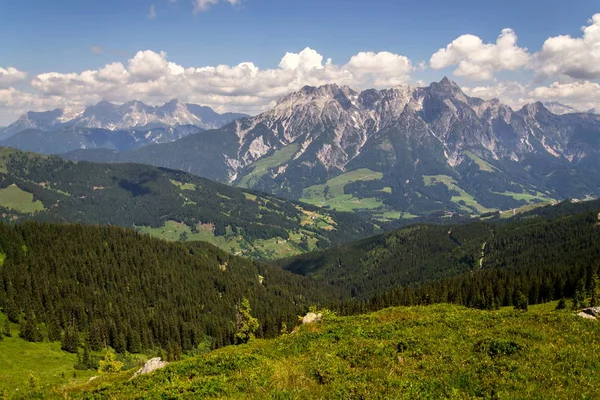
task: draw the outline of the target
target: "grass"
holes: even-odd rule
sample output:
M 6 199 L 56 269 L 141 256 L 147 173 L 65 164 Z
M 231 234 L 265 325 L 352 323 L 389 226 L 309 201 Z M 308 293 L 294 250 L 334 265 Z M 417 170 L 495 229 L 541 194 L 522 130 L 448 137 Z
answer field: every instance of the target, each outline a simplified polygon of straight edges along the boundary
M 524 200 L 530 203 L 533 202 L 541 202 L 539 201 L 546 202 L 553 200 L 540 192 L 536 192 L 535 194 L 525 193 L 519 193 L 506 191 L 502 193 L 497 192 L 493 192 L 501 195 L 509 196 L 518 201 L 520 200 Z
M 265 259 L 273 259 L 298 255 L 307 251 L 299 247 L 302 235 L 308 236 L 309 250 L 315 250 L 317 239 L 313 232 L 302 230 L 300 234 L 291 233 L 288 240 L 279 237 L 268 239 L 256 240 L 251 243 L 247 242 L 241 235 L 235 235 L 230 231 L 224 236 L 215 236 L 210 227 L 199 227 L 198 232 L 193 233 L 187 225 L 174 221 L 166 221 L 162 227 L 156 228 L 141 226 L 136 228 L 139 232 L 170 241 L 202 241 L 210 243 L 232 254 L 239 255 L 253 255 Z M 329 216 L 324 216 L 315 213 L 315 220 L 308 218 L 305 224 L 319 224 L 316 226 L 326 230 L 332 230 L 335 223 Z
M 500 172 L 500 170 L 479 157 L 473 153 L 469 151 L 465 151 L 465 155 L 466 155 L 474 161 L 478 166 L 481 171 L 489 172 L 493 173 L 494 172 Z
M 20 189 L 17 185 L 12 184 L 6 188 L 0 190 L 0 205 L 4 207 L 26 213 L 33 213 L 38 211 L 42 211 L 45 209 L 43 204 L 41 201 L 33 199 L 33 194 Z
M 375 218 L 382 221 L 386 221 L 402 219 L 413 219 L 418 217 L 418 216 L 410 213 L 399 211 L 385 211 L 378 213 L 374 212 L 373 214 Z
M 170 182 L 174 185 L 180 188 L 180 190 L 186 190 L 195 191 L 196 189 L 196 185 L 191 183 L 185 183 L 170 179 Z
M 501 211 L 500 214 L 501 218 L 509 218 L 517 214 L 533 210 L 533 209 L 545 206 L 553 203 L 553 201 L 543 201 L 545 202 L 541 202 L 529 204 L 521 207 L 509 210 Z
M 497 210 L 495 209 L 490 209 L 483 206 L 476 201 L 474 197 L 458 186 L 456 181 L 452 177 L 445 175 L 423 175 L 423 181 L 426 186 L 432 185 L 437 183 L 441 183 L 447 186 L 449 190 L 455 191 L 460 194 L 457 196 L 452 196 L 451 201 L 458 205 L 465 211 L 470 212 L 474 211 L 480 214 Z M 459 202 L 464 202 L 464 205 Z
M 381 180 L 384 174 L 364 168 L 357 170 L 345 173 L 328 180 L 325 184 L 315 185 L 304 189 L 300 201 L 310 204 L 323 207 L 327 206 L 339 211 L 353 211 L 357 209 L 374 209 L 384 206 L 381 202 L 375 198 L 367 198 L 359 199 L 349 194 L 344 194 L 344 187 L 349 183 L 357 181 Z
M 77 356 L 61 350 L 59 342 L 50 342 L 32 343 L 18 337 L 18 325 L 11 324 L 12 337 L 5 337 L 0 342 L 0 353 L 2 360 L 0 364 L 0 399 L 1 397 L 1 390 L 5 390 L 7 394 L 12 395 L 27 391 L 31 375 L 37 379 L 41 387 L 49 388 L 56 385 L 79 384 L 86 382 L 91 377 L 97 375 L 96 371 L 87 370 L 83 371 L 73 369 L 74 365 L 77 361 Z M 4 327 L 5 316 L 0 313 L 0 326 Z
M 103 377 L 88 384 L 47 394 L 57 397 L 68 395 L 77 398 L 195 398 L 278 399 L 469 399 L 474 398 L 571 399 L 600 399 L 600 387 L 597 382 L 600 365 L 600 352 L 595 351 L 600 333 L 600 322 L 581 319 L 568 310 L 554 311 L 556 302 L 547 305 L 533 306 L 526 312 L 509 309 L 486 311 L 448 305 L 391 308 L 374 313 L 350 317 L 336 317 L 326 313 L 322 322 L 301 326 L 292 333 L 270 340 L 255 340 L 246 345 L 226 347 L 198 357 L 172 364 L 150 375 L 128 380 L 129 376 Z
M 261 177 L 268 173 L 269 169 L 282 165 L 292 159 L 299 149 L 299 145 L 295 143 L 275 151 L 272 155 L 260 159 L 252 164 L 253 168 L 250 173 L 242 178 L 237 185 L 238 187 L 247 188 L 252 188 Z

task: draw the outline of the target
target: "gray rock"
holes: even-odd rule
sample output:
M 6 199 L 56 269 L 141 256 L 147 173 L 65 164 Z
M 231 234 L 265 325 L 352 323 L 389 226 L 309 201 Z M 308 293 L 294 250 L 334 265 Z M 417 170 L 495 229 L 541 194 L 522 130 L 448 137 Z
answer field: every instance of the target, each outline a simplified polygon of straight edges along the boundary
M 303 324 L 307 324 L 317 322 L 321 320 L 322 319 L 322 315 L 321 313 L 317 314 L 313 312 L 309 312 L 302 318 L 302 322 Z
M 133 377 L 135 377 L 142 374 L 148 374 L 158 369 L 164 368 L 168 363 L 168 362 L 163 361 L 162 362 L 160 357 L 156 357 L 147 361 L 145 365 L 137 371 L 135 373 Z

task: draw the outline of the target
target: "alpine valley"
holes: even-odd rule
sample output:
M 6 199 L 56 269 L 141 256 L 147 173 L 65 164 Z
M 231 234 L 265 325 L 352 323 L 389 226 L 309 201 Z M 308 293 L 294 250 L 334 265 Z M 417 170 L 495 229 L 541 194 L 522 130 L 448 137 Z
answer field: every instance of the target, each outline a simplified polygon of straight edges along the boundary
M 240 118 L 220 128 L 195 133 L 169 143 L 154 144 L 123 152 L 103 149 L 79 149 L 63 155 L 68 159 L 102 162 L 135 162 L 181 170 L 221 182 L 254 189 L 336 210 L 365 210 L 383 220 L 414 217 L 440 211 L 468 214 L 480 214 L 558 199 L 596 197 L 600 194 L 600 116 L 590 112 L 582 113 L 561 109 L 564 114 L 554 114 L 540 102 L 529 104 L 516 111 L 494 99 L 488 101 L 468 96 L 453 82 L 445 78 L 426 87 L 405 85 L 383 90 L 356 91 L 348 87 L 331 84 L 319 87 L 305 87 L 280 99 L 274 108 L 257 116 Z

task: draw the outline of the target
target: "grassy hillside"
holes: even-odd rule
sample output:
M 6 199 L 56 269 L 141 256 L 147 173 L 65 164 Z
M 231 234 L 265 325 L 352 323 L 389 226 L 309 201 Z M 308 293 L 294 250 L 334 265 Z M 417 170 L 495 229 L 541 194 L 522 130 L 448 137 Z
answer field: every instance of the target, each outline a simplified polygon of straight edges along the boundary
M 62 385 L 76 383 L 84 383 L 96 373 L 90 370 L 85 371 L 77 370 L 73 367 L 77 362 L 77 355 L 62 351 L 59 342 L 52 342 L 34 343 L 26 341 L 18 336 L 18 324 L 10 324 L 11 332 L 11 337 L 4 337 L 0 342 L 0 352 L 3 360 L 0 364 L 0 394 L 3 389 L 8 394 L 14 394 L 28 390 L 30 378 L 33 377 L 42 386 L 47 388 Z M 0 327 L 4 327 L 6 316 L 0 312 Z
M 498 311 L 483 311 L 448 305 L 386 309 L 375 313 L 350 317 L 325 316 L 322 322 L 302 326 L 294 332 L 273 340 L 257 340 L 245 345 L 223 348 L 205 355 L 172 364 L 150 375 L 129 380 L 131 372 L 109 377 L 102 377 L 86 385 L 43 394 L 47 396 L 94 399 L 107 398 L 211 398 L 262 399 L 459 399 L 475 398 L 592 399 L 600 397 L 597 379 L 600 368 L 600 353 L 595 350 L 600 331 L 600 323 L 576 317 L 570 310 L 554 311 L 555 303 L 530 308 L 528 312 L 506 309 Z
M 133 228 L 169 240 L 204 240 L 221 247 L 232 253 L 257 258 L 276 258 L 294 255 L 371 235 L 379 231 L 379 227 L 365 217 L 349 213 L 341 213 L 305 204 L 283 200 L 268 195 L 230 187 L 182 172 L 135 164 L 100 164 L 85 162 L 76 163 L 57 158 L 0 147 L 0 217 L 5 221 L 18 221 L 33 219 L 42 221 L 116 225 Z

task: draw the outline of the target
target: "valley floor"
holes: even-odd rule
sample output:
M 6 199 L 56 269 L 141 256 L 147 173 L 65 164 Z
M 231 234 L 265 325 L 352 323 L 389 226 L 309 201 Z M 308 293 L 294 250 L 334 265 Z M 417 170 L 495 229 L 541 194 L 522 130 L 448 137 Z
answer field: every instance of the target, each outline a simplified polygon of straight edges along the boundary
M 296 331 L 272 340 L 256 340 L 246 345 L 226 347 L 201 356 L 172 364 L 163 370 L 130 381 L 131 371 L 118 375 L 102 377 L 86 385 L 52 392 L 56 397 L 95 398 L 158 398 L 315 399 L 465 399 L 469 398 L 578 399 L 600 399 L 600 353 L 597 349 L 600 332 L 600 322 L 581 319 L 570 310 L 554 311 L 556 302 L 531 307 L 527 312 L 505 309 L 497 311 L 484 311 L 449 305 L 392 308 L 369 314 L 349 317 L 337 317 L 326 314 L 322 322 L 298 327 Z

